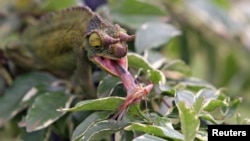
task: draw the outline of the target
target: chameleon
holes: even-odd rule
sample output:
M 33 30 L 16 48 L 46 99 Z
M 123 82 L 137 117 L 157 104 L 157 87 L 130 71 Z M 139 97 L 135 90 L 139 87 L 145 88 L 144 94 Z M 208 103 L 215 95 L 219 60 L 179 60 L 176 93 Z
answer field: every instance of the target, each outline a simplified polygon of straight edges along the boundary
M 22 62 L 18 65 L 24 65 L 25 63 L 32 67 L 52 71 L 62 71 L 72 73 L 76 70 L 77 77 L 79 78 L 79 82 L 82 87 L 83 92 L 87 92 L 88 98 L 96 98 L 94 85 L 92 80 L 91 63 L 92 62 L 110 74 L 119 77 L 120 74 L 114 66 L 117 65 L 127 69 L 128 65 L 127 55 L 128 49 L 127 41 L 131 41 L 136 37 L 133 35 L 128 35 L 125 30 L 117 24 L 113 24 L 112 22 L 92 11 L 88 7 L 82 6 L 81 7 L 77 6 L 50 13 L 41 17 L 42 18 L 27 27 L 22 33 L 20 42 L 6 48 L 6 51 L 9 57 L 14 60 L 18 59 L 17 55 L 12 53 L 11 50 L 16 50 L 20 49 L 23 55 L 18 61 Z

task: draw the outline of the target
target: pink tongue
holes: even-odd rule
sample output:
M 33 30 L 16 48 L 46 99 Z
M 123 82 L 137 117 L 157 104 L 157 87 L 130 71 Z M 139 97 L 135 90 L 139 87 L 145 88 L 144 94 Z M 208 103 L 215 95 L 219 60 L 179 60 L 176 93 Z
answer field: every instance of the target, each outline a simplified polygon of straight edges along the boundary
M 138 86 L 135 83 L 134 79 L 128 70 L 126 69 L 122 66 L 116 63 L 114 63 L 114 66 L 116 70 L 120 76 L 121 80 L 122 80 L 123 84 L 127 91 L 127 95 L 133 94 L 134 93 L 130 93 L 133 92 L 133 90 L 136 90 Z M 150 84 L 144 87 L 147 92 L 147 93 L 151 93 L 150 92 L 153 87 L 153 84 Z
M 122 66 L 116 63 L 114 63 L 115 68 L 118 73 L 119 74 L 124 86 L 125 87 L 127 91 L 136 87 L 136 85 L 134 81 L 134 79 L 128 70 L 126 69 Z

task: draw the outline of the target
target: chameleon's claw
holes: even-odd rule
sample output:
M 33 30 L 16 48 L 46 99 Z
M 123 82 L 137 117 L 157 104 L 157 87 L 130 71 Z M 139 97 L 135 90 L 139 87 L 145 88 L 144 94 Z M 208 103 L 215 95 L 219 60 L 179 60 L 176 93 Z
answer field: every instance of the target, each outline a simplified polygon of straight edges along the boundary
M 131 41 L 135 39 L 135 35 L 129 35 L 123 32 L 120 32 L 119 34 L 119 38 L 123 41 Z
M 121 40 L 119 39 L 118 39 L 111 37 L 108 35 L 104 35 L 103 40 L 104 43 L 107 44 L 114 44 L 119 42 Z

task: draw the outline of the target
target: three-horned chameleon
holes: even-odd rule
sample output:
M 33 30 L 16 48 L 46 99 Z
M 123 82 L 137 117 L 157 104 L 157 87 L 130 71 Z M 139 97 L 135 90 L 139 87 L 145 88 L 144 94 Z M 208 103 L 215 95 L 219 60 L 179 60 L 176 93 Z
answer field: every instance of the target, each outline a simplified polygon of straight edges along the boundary
M 119 74 L 115 68 L 114 64 L 123 66 L 126 69 L 128 64 L 126 55 L 128 48 L 126 42 L 134 39 L 134 37 L 127 34 L 125 30 L 118 25 L 103 19 L 97 14 L 93 12 L 87 7 L 74 7 L 62 11 L 49 14 L 45 16 L 38 22 L 28 27 L 23 33 L 21 39 L 21 43 L 24 48 L 29 50 L 23 53 L 23 58 L 28 57 L 26 58 L 32 57 L 32 59 L 23 59 L 23 63 L 28 62 L 29 66 L 32 66 L 53 71 L 62 71 L 72 72 L 76 66 L 82 89 L 89 94 L 88 98 L 95 98 L 94 90 L 91 75 L 91 65 L 89 60 L 98 65 L 109 73 L 115 76 L 119 76 Z M 11 54 L 12 47 L 8 47 L 6 52 L 9 53 L 9 57 L 14 60 L 17 59 L 21 60 L 15 54 Z

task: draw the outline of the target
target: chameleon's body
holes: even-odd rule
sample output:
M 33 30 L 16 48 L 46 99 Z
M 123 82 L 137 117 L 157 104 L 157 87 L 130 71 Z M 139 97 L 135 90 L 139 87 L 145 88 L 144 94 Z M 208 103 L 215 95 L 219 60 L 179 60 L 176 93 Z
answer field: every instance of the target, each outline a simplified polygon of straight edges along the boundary
M 36 25 L 31 26 L 26 29 L 22 37 L 22 40 L 27 47 L 31 50 L 36 57 L 39 62 L 47 68 L 53 69 L 72 70 L 76 64 L 71 62 L 76 62 L 76 52 L 78 52 L 80 47 L 85 47 L 85 50 L 87 50 L 89 59 L 94 55 L 115 59 L 119 59 L 126 56 L 127 46 L 124 41 L 120 40 L 115 43 L 118 43 L 119 41 L 122 46 L 120 51 L 125 53 L 121 55 L 112 51 L 110 47 L 108 47 L 110 44 L 108 40 L 104 41 L 104 39 L 100 39 L 104 47 L 91 47 L 86 39 L 92 32 L 98 32 L 99 36 L 106 36 L 113 37 L 117 39 L 122 29 L 119 27 L 101 19 L 98 15 L 94 13 L 89 9 L 85 7 L 75 7 L 66 10 L 44 16 Z
M 75 7 L 58 12 L 52 13 L 41 18 L 42 19 L 33 25 L 29 26 L 24 32 L 21 38 L 22 45 L 28 48 L 31 53 L 32 59 L 31 65 L 33 65 L 39 68 L 55 71 L 64 71 L 72 73 L 77 68 L 81 83 L 86 91 L 92 87 L 91 76 L 91 72 L 89 60 L 97 64 L 106 71 L 115 76 L 119 76 L 119 74 L 114 67 L 114 63 L 121 65 L 127 69 L 127 60 L 126 56 L 127 52 L 127 46 L 126 41 L 134 40 L 134 36 L 127 35 L 125 31 L 120 27 L 100 18 L 97 14 L 93 12 L 87 7 Z M 95 92 L 90 90 L 90 93 Z

